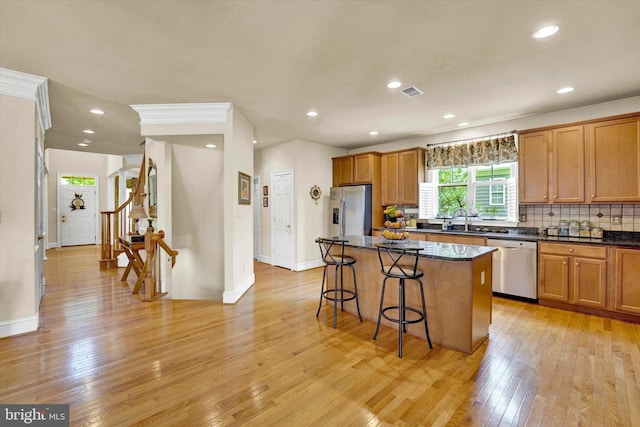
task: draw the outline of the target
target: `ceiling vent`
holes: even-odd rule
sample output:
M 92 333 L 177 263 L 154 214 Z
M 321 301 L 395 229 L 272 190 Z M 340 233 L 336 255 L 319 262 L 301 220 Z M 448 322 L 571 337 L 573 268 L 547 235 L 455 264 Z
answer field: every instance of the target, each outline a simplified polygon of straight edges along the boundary
M 411 97 L 418 96 L 423 94 L 423 92 L 413 86 L 411 86 L 404 89 L 402 89 L 402 93 L 403 93 L 407 96 Z

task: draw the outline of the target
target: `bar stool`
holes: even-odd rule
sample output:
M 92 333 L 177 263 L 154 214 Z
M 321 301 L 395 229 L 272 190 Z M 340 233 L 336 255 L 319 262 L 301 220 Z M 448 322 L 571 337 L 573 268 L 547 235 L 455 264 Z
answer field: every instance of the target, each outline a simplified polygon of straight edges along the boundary
M 340 302 L 342 311 L 344 311 L 344 302 L 355 299 L 358 315 L 361 323 L 362 319 L 360 312 L 358 298 L 356 278 L 354 265 L 356 262 L 355 258 L 344 256 L 346 240 L 336 237 L 332 238 L 319 238 L 315 240 L 319 245 L 323 262 L 326 263 L 324 267 L 320 301 L 316 317 L 319 316 L 323 298 L 334 302 L 334 311 L 333 328 L 336 329 L 337 319 L 337 303 Z M 343 284 L 343 267 L 348 267 L 352 270 L 354 290 L 344 289 Z M 334 285 L 333 289 L 325 289 L 325 280 L 327 277 L 327 271 L 330 266 L 335 267 Z M 338 282 L 338 270 L 341 274 Z
M 424 276 L 423 272 L 417 268 L 418 255 L 422 248 L 418 246 L 391 244 L 376 244 L 382 273 L 385 277 L 383 281 L 381 295 L 379 312 L 376 329 L 373 338 L 375 340 L 379 331 L 381 317 L 398 324 L 398 356 L 402 358 L 402 345 L 403 334 L 406 330 L 406 325 L 424 321 L 425 332 L 430 349 L 433 349 L 429 334 L 423 285 L 420 278 Z M 405 280 L 412 280 L 418 282 L 421 298 L 422 311 L 416 308 L 406 306 L 405 289 Z M 385 288 L 388 279 L 398 279 L 399 288 L 398 305 L 384 306 Z M 386 313 L 391 310 L 397 310 L 398 314 L 397 319 Z M 419 317 L 412 319 L 407 319 L 407 312 L 415 313 Z

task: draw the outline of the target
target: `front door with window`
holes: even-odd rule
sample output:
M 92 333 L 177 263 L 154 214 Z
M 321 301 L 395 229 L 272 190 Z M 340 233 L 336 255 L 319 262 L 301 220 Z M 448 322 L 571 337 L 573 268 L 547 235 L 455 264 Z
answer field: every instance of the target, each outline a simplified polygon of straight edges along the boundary
M 60 242 L 60 246 L 64 246 L 96 244 L 97 207 L 95 177 L 83 177 L 61 176 L 59 180 L 58 191 L 58 210 L 60 225 L 59 230 Z

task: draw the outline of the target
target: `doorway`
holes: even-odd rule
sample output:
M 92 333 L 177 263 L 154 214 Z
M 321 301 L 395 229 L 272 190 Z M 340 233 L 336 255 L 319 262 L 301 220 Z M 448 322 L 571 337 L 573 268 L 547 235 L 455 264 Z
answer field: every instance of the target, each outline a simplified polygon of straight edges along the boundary
M 94 176 L 89 176 L 69 174 L 58 174 L 58 226 L 59 246 L 65 246 L 97 244 L 97 188 L 98 178 Z
M 259 175 L 254 176 L 253 183 L 253 240 L 254 241 L 253 248 L 253 257 L 255 260 L 259 260 L 260 246 L 260 209 L 262 205 L 261 180 Z
M 293 270 L 294 262 L 294 181 L 293 170 L 271 172 L 271 221 L 272 225 L 271 230 L 271 243 L 272 265 L 279 266 Z

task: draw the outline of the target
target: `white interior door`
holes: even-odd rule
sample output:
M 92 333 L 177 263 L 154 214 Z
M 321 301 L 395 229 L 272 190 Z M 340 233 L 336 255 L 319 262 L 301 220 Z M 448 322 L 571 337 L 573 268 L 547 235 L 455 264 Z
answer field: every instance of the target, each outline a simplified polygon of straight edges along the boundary
M 294 215 L 293 211 L 294 203 L 294 190 L 293 171 L 272 172 L 271 176 L 271 195 L 272 242 L 271 246 L 272 260 L 272 264 L 278 266 L 293 269 L 294 263 L 294 235 L 293 231 L 294 227 L 293 221 Z
M 59 177 L 58 182 L 58 205 L 60 246 L 84 245 L 89 244 L 96 244 L 97 204 L 97 190 L 95 185 L 63 185 L 64 177 Z M 93 180 L 97 183 L 97 178 Z

